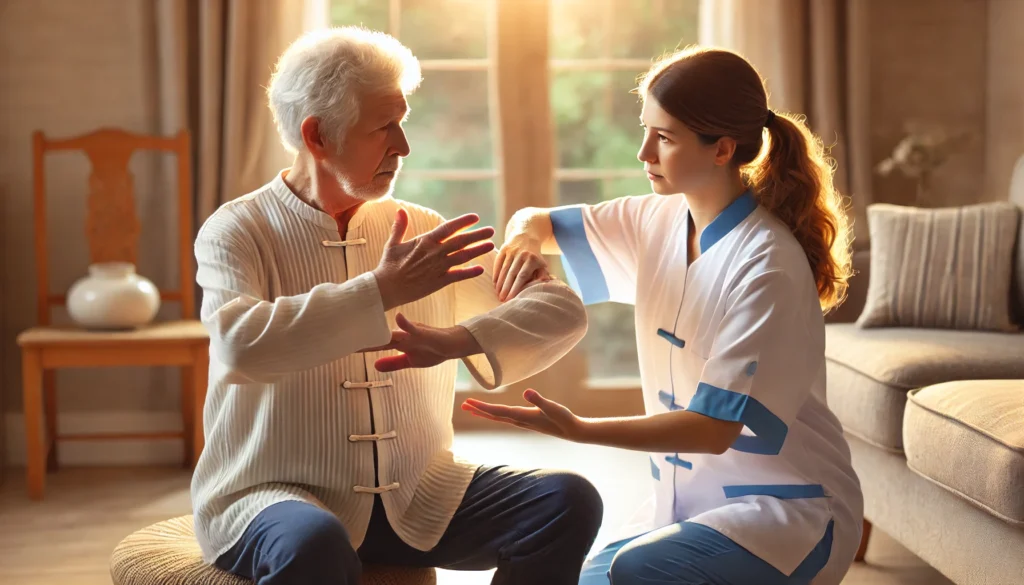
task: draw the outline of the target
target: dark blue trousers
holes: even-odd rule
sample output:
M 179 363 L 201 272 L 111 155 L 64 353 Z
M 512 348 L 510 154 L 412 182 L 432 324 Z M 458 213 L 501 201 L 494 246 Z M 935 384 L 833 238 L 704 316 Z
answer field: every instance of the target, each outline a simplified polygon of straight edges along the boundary
M 334 515 L 312 505 L 296 502 L 283 502 L 268 507 L 255 518 L 237 544 L 216 560 L 217 567 L 256 581 L 258 585 L 358 585 L 362 563 L 461 570 L 496 570 L 491 585 L 577 585 L 584 560 L 601 524 L 603 504 L 594 486 L 579 475 L 563 472 L 513 470 L 506 467 L 481 467 L 476 473 L 460 505 L 439 543 L 430 551 L 419 551 L 405 544 L 389 526 L 380 498 L 376 496 L 367 535 L 358 550 L 352 548 L 347 532 Z

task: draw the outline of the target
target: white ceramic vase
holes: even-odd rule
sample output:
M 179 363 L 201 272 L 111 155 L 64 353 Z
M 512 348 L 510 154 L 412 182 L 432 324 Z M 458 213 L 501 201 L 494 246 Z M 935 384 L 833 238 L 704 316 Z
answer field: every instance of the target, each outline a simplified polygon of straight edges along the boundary
M 67 309 L 72 319 L 83 328 L 109 330 L 137 328 L 152 322 L 160 306 L 160 294 L 155 285 L 147 279 L 136 274 L 136 267 L 132 263 L 110 262 L 89 265 L 89 274 L 75 282 L 70 289 L 67 298 Z

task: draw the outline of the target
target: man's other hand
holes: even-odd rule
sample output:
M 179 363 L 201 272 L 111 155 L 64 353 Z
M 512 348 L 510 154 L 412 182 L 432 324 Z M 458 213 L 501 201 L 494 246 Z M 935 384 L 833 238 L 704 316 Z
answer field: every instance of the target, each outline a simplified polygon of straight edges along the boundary
M 397 350 L 401 354 L 378 359 L 375 363 L 375 368 L 381 372 L 388 372 L 411 368 L 425 368 L 437 365 L 451 359 L 457 359 L 484 352 L 467 328 L 456 326 L 449 328 L 438 328 L 409 321 L 403 314 L 397 314 L 396 321 L 399 329 L 392 331 L 392 341 L 384 346 L 368 349 L 363 351 Z

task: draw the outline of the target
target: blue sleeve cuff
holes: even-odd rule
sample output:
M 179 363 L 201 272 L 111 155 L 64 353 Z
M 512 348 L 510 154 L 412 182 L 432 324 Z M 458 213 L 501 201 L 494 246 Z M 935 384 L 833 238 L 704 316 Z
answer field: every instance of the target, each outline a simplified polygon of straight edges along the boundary
M 597 259 L 587 239 L 581 207 L 570 207 L 552 211 L 550 217 L 554 235 L 564 258 L 564 266 L 570 286 L 580 295 L 583 302 L 588 305 L 610 300 L 610 293 L 604 276 Z
M 780 452 L 788 432 L 788 425 L 752 396 L 723 389 L 702 382 L 688 405 L 687 410 L 720 420 L 742 423 L 753 432 L 754 436 L 741 435 L 730 448 L 743 452 L 767 455 L 774 455 Z

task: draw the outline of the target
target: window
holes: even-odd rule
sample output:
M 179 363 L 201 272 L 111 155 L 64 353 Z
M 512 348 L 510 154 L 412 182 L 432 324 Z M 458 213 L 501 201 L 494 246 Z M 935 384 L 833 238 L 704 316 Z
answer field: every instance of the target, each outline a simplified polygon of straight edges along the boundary
M 631 91 L 654 57 L 697 40 L 698 0 L 550 0 L 546 2 L 507 0 L 331 0 L 331 25 L 359 24 L 394 34 L 419 57 L 425 78 L 421 87 L 410 99 L 411 114 L 406 126 L 412 150 L 394 196 L 432 207 L 448 217 L 467 212 L 480 213 L 483 224 L 495 226 L 500 243 L 506 219 L 520 207 L 591 203 L 651 191 L 636 155 L 642 136 L 638 96 Z M 590 331 L 578 348 L 554 367 L 561 369 L 553 379 L 575 381 L 570 385 L 627 389 L 639 386 L 632 306 L 605 304 L 589 307 Z M 470 381 L 463 368 L 459 381 Z
M 697 39 L 697 0 L 555 0 L 551 2 L 550 31 L 551 97 L 557 145 L 557 205 L 600 202 L 623 196 L 650 193 L 650 186 L 636 156 L 642 135 L 638 118 L 640 111 L 638 96 L 630 91 L 637 86 L 638 76 L 649 68 L 653 58 Z M 583 342 L 590 380 L 608 384 L 614 380 L 639 378 L 633 306 L 605 303 L 589 307 L 590 331 Z

